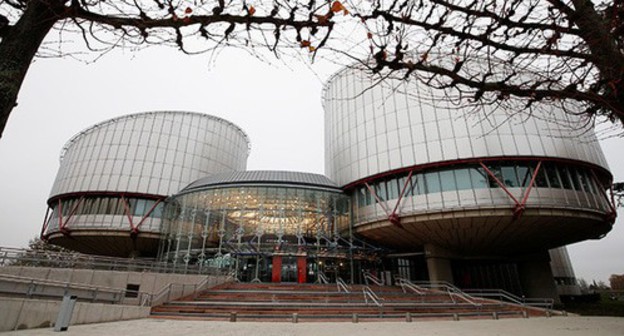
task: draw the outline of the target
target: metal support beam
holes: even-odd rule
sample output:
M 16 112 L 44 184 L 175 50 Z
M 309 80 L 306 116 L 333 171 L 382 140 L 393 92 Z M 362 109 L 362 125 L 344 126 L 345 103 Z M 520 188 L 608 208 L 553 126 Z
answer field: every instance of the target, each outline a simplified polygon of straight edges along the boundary
M 543 161 L 539 161 L 534 171 L 533 172 L 530 183 L 525 192 L 523 199 L 522 199 L 520 204 L 517 205 L 515 210 L 514 211 L 514 218 L 519 218 L 525 210 L 526 208 L 526 204 L 530 195 L 531 191 L 533 187 L 537 176 L 540 170 Z
M 389 211 L 385 200 L 382 201 L 371 186 L 366 182 L 365 181 L 365 185 L 375 199 L 380 205 L 388 217 L 390 217 L 391 213 Z
M 139 232 L 139 228 L 143 223 L 151 214 L 155 209 L 163 200 L 161 199 L 157 201 L 156 201 L 147 213 L 145 214 L 137 225 L 131 229 L 131 236 L 135 237 L 137 236 Z M 131 224 L 132 226 L 132 221 Z
M 66 230 L 69 231 L 67 228 L 67 227 L 69 224 L 70 219 L 74 216 L 78 208 L 82 203 L 84 199 L 84 197 L 80 197 L 80 198 L 78 201 L 71 210 L 69 215 L 65 221 L 64 225 L 63 225 Z
M 407 178 L 402 188 L 398 199 L 391 213 L 386 200 L 383 200 L 377 195 L 372 187 L 365 181 L 364 184 L 380 205 L 386 214 L 388 219 L 390 223 L 396 226 L 401 227 L 401 219 L 398 212 L 401 202 L 402 201 L 414 171 L 409 171 Z
M 40 235 L 40 239 L 43 240 L 45 240 L 45 232 L 47 229 L 49 225 L 49 223 L 54 212 L 50 213 L 50 207 L 48 206 L 46 210 L 42 227 Z
M 479 162 L 479 163 L 484 170 L 485 170 L 489 177 L 493 179 L 506 194 L 513 200 L 517 207 L 518 206 L 520 205 L 520 203 L 516 198 L 507 188 L 493 173 L 483 162 Z
M 493 179 L 504 192 L 512 199 L 515 204 L 513 215 L 514 219 L 518 219 L 522 215 L 526 208 L 526 204 L 529 197 L 532 189 L 535 183 L 536 178 L 540 170 L 543 161 L 538 161 L 538 164 L 533 172 L 531 180 L 527 188 L 524 193 L 524 196 L 520 202 L 509 190 L 493 173 L 482 161 L 479 163 L 484 170 L 485 170 L 489 177 Z
M 130 225 L 131 231 L 131 233 L 134 232 L 135 228 L 134 224 L 133 224 L 131 212 L 130 207 L 124 195 L 121 195 L 121 199 L 122 203 L 124 206 L 124 211 Z

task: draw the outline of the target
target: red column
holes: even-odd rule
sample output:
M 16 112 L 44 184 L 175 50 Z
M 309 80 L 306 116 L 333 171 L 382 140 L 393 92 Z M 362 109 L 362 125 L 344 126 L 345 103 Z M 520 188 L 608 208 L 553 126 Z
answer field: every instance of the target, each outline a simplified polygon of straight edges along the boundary
M 282 256 L 276 256 L 274 255 L 272 259 L 272 282 L 281 282 L 281 278 L 282 260 Z
M 307 279 L 306 280 L 307 269 L 306 256 L 301 256 L 297 257 L 297 265 L 298 279 L 298 283 L 306 283 Z

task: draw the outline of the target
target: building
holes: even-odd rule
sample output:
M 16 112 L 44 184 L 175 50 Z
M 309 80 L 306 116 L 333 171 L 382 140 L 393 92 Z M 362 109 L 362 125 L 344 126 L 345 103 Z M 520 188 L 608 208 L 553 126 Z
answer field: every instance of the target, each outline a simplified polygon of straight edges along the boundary
M 211 116 L 184 112 L 153 112 L 122 117 L 101 123 L 75 136 L 63 149 L 60 169 L 48 203 L 51 211 L 42 235 L 53 243 L 84 252 L 109 255 L 157 255 L 159 260 L 180 269 L 230 268 L 242 281 L 315 282 L 321 276 L 361 283 L 363 270 L 387 279 L 396 275 L 412 280 L 447 281 L 464 288 L 501 288 L 523 296 L 554 297 L 557 283 L 560 293 L 575 294 L 575 279 L 564 245 L 588 239 L 599 239 L 610 231 L 616 214 L 607 193 L 613 179 L 593 132 L 585 128 L 570 136 L 571 117 L 555 109 L 544 115 L 528 117 L 488 106 L 456 107 L 436 96 L 436 91 L 412 81 L 379 81 L 356 69 L 348 67 L 334 75 L 326 84 L 323 100 L 325 115 L 326 175 L 278 171 L 245 171 L 249 142 L 244 132 L 229 122 Z
M 52 243 L 85 253 L 113 256 L 155 256 L 161 233 L 162 215 L 165 199 L 193 181 L 210 174 L 245 169 L 250 146 L 248 137 L 238 126 L 219 118 L 199 113 L 163 111 L 134 114 L 108 120 L 86 129 L 70 139 L 60 153 L 60 167 L 49 198 L 47 218 L 42 230 L 42 236 Z
M 427 279 L 449 281 L 461 287 L 498 288 L 539 297 L 552 296 L 552 277 L 548 250 L 586 239 L 599 239 L 611 230 L 615 214 L 614 208 L 605 191 L 612 185 L 612 177 L 593 131 L 585 129 L 571 131 L 572 117 L 555 108 L 547 114 L 529 117 L 489 106 L 476 105 L 471 108 L 459 108 L 440 98 L 440 93 L 415 81 L 379 81 L 356 69 L 344 69 L 330 79 L 324 91 L 326 175 L 338 184 L 352 199 L 354 234 L 396 251 L 398 257 L 386 261 L 384 265 L 394 265 L 393 271 L 415 278 L 423 277 L 422 270 L 427 269 Z

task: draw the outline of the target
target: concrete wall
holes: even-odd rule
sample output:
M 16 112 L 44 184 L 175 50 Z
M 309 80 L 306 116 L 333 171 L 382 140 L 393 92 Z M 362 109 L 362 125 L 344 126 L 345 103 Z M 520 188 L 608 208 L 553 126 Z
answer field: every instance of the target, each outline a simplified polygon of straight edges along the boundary
M 44 328 L 52 327 L 56 321 L 59 311 L 61 302 L 57 301 L 22 299 L 20 298 L 0 298 L 0 331 L 4 331 L 35 328 Z M 146 307 L 93 303 L 77 302 L 74 308 L 72 319 L 70 325 L 116 321 L 143 318 L 148 317 L 150 313 L 150 307 Z
M 9 267 L 0 267 L 0 274 L 5 274 L 31 278 L 100 287 L 105 287 L 113 289 L 125 290 L 128 284 L 136 284 L 140 286 L 138 291 L 152 294 L 156 294 L 170 284 L 185 284 L 189 286 L 183 290 L 178 285 L 171 290 L 175 292 L 171 299 L 184 295 L 191 294 L 193 285 L 197 284 L 206 278 L 206 275 L 192 275 L 138 272 L 107 271 L 101 270 L 77 269 L 64 269 L 41 267 L 7 266 Z M 225 282 L 225 277 L 219 277 L 211 276 L 209 287 Z M 138 304 L 140 299 L 126 298 L 122 303 L 129 304 Z M 8 284 L 0 281 L 0 286 L 13 286 L 17 289 L 20 285 Z
M 196 291 L 196 286 L 209 276 L 208 288 L 225 282 L 226 276 L 190 275 L 153 273 L 109 271 L 81 269 L 62 269 L 39 267 L 10 266 L 0 268 L 0 274 L 39 279 L 43 281 L 53 281 L 65 283 L 69 283 L 69 294 L 78 296 L 79 300 L 89 298 L 90 292 L 84 289 L 72 289 L 70 285 L 79 285 L 121 290 L 125 290 L 128 284 L 140 285 L 139 292 L 156 295 L 166 288 L 170 288 L 170 293 L 151 304 L 156 305 L 185 296 L 189 295 Z M 21 297 L 29 285 L 6 279 L 0 281 L 0 292 L 8 293 L 13 297 L 0 297 L 0 331 L 54 326 L 58 314 L 64 287 L 40 286 L 35 294 L 39 297 L 47 295 L 57 297 L 57 300 L 27 299 Z M 82 302 L 77 302 L 75 307 L 70 325 L 142 318 L 149 316 L 151 308 L 140 306 L 140 298 L 124 298 L 121 304 Z M 19 297 L 10 293 L 17 293 Z

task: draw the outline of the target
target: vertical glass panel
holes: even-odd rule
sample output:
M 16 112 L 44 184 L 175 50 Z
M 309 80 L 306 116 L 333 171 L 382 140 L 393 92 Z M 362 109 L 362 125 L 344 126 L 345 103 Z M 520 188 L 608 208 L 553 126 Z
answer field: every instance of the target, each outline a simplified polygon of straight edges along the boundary
M 561 182 L 560 182 L 556 167 L 552 164 L 549 163 L 544 165 L 545 166 L 545 170 L 547 174 L 549 183 L 551 188 L 561 188 Z
M 581 169 L 577 170 L 576 171 L 578 175 L 581 186 L 584 192 L 591 192 L 588 181 L 585 175 Z
M 572 189 L 572 183 L 570 180 L 569 174 L 567 168 L 564 166 L 558 165 L 557 168 L 563 188 L 568 189 Z
M 543 166 L 539 169 L 537 176 L 535 178 L 535 186 L 538 187 L 548 187 L 548 184 L 547 179 L 545 174 L 545 170 Z
M 500 166 L 488 166 L 488 168 L 491 172 L 499 181 L 504 183 L 503 180 Z M 489 187 L 491 188 L 495 188 L 499 187 L 498 184 L 494 178 L 488 174 Z
M 580 191 L 582 191 L 578 178 L 577 174 L 576 169 L 572 168 L 573 167 L 568 167 L 569 175 L 570 177 L 575 190 Z
M 429 193 L 436 193 L 441 191 L 440 180 L 439 174 L 440 173 L 436 172 L 425 173 L 426 188 L 426 192 Z
M 383 201 L 388 199 L 385 181 L 378 181 L 374 186 L 375 193 L 380 200 Z M 374 200 L 377 201 L 377 200 L 378 199 Z
M 471 189 L 473 187 L 471 186 L 470 171 L 467 169 L 458 169 L 454 171 L 457 188 L 459 190 Z
M 400 196 L 401 190 L 404 194 L 403 197 L 407 197 L 411 196 L 411 189 L 409 183 L 406 187 L 405 184 L 407 179 L 407 175 L 402 177 L 397 180 L 399 189 L 398 191 Z M 405 190 L 403 191 L 403 189 L 405 186 Z
M 444 191 L 452 191 L 456 190 L 456 185 L 454 175 L 452 170 L 446 170 L 439 172 L 441 185 L 441 190 Z
M 397 179 L 391 179 L 386 182 L 387 186 L 388 200 L 394 199 L 398 199 L 399 195 L 399 190 L 398 183 Z
M 517 166 L 516 165 L 516 169 L 519 185 L 519 186 L 524 187 L 528 187 L 530 183 L 531 179 L 531 171 L 528 166 L 521 165 Z
M 357 196 L 357 207 L 362 207 L 367 205 L 366 194 L 367 188 L 365 187 L 361 187 L 356 190 Z
M 155 218 L 162 218 L 163 214 L 164 205 L 163 201 L 156 206 L 150 216 L 150 217 Z
M 489 187 L 489 183 L 487 177 L 487 176 L 483 168 L 477 167 L 471 167 L 469 169 L 473 188 L 478 189 L 483 188 L 487 188 Z
M 588 177 L 588 181 L 593 194 L 598 194 L 601 192 L 600 189 L 596 183 L 593 174 L 588 173 L 587 175 Z
M 517 178 L 515 166 L 502 166 L 501 168 L 502 178 L 503 178 L 502 182 L 503 182 L 505 186 L 513 188 L 513 187 L 517 187 L 520 185 L 518 181 L 518 176 Z
M 414 195 L 421 195 L 425 193 L 425 188 L 424 175 L 421 173 L 417 174 L 414 174 L 411 179 L 411 193 Z

